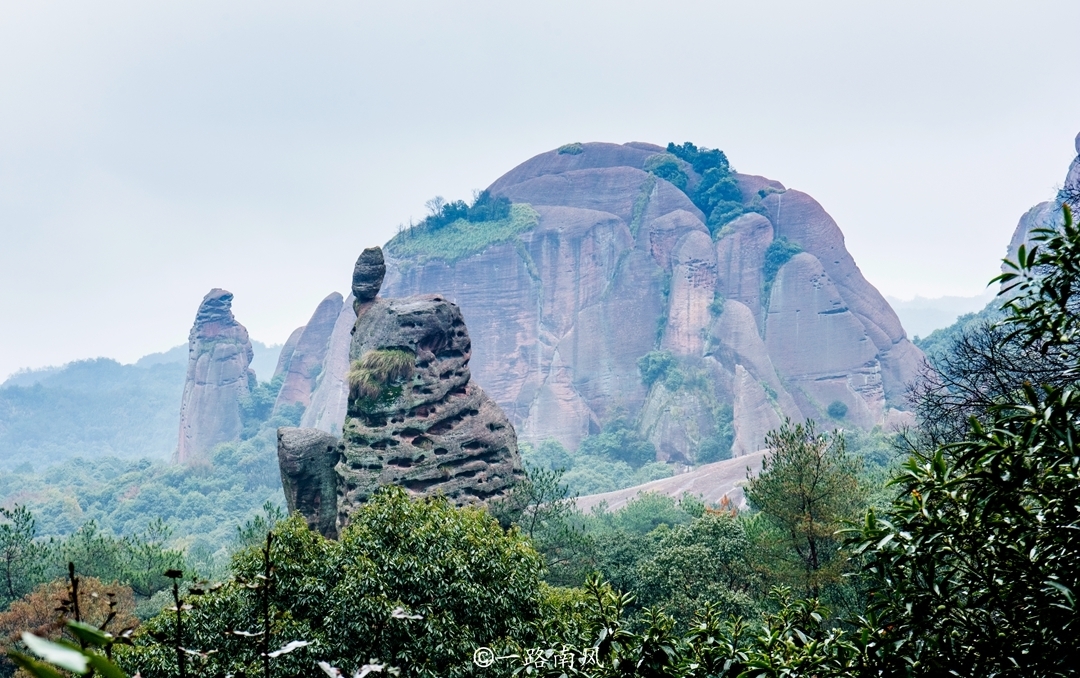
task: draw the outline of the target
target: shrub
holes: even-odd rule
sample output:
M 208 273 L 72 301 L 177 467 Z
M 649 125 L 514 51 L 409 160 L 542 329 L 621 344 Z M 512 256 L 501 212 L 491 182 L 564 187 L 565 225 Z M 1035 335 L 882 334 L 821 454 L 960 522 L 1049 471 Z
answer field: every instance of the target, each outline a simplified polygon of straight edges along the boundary
M 658 379 L 664 378 L 670 369 L 674 368 L 677 364 L 675 359 L 670 351 L 651 351 L 638 359 L 637 363 L 638 369 L 642 379 L 642 383 L 647 387 L 651 387 Z
M 561 146 L 557 152 L 560 155 L 564 154 L 573 155 L 581 154 L 584 150 L 584 148 L 582 144 L 578 142 L 574 142 Z
M 827 412 L 828 416 L 834 419 L 843 419 L 846 415 L 848 411 L 848 406 L 839 400 L 835 400 L 828 405 Z
M 668 181 L 681 190 L 685 190 L 689 179 L 680 166 L 675 156 L 667 153 L 653 155 L 649 157 L 644 164 L 644 169 L 648 172 L 660 178 Z

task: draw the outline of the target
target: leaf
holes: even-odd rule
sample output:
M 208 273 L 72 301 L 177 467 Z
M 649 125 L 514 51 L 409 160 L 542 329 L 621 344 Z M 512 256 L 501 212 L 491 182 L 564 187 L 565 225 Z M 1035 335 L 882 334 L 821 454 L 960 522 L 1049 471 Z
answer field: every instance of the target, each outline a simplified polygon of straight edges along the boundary
M 65 678 L 62 674 L 50 666 L 21 653 L 13 651 L 9 651 L 7 655 L 13 662 L 36 678 Z
M 295 650 L 312 644 L 311 641 L 290 641 L 289 643 L 277 650 L 268 654 L 269 657 L 274 658 L 291 652 Z
M 100 647 L 104 647 L 113 643 L 116 640 L 112 634 L 102 631 L 95 627 L 78 621 L 67 621 L 67 627 L 76 637 L 85 642 Z
M 91 666 L 105 678 L 127 678 L 127 675 L 118 667 L 106 658 L 102 656 L 94 654 L 88 654 L 88 659 Z
M 30 650 L 46 661 L 78 674 L 86 674 L 88 665 L 87 657 L 80 651 L 36 636 L 25 631 L 22 635 L 22 640 Z
M 1066 599 L 1070 608 L 1076 607 L 1075 606 L 1074 598 L 1071 590 L 1067 587 L 1059 582 L 1052 580 L 1047 580 L 1043 583 L 1059 591 Z

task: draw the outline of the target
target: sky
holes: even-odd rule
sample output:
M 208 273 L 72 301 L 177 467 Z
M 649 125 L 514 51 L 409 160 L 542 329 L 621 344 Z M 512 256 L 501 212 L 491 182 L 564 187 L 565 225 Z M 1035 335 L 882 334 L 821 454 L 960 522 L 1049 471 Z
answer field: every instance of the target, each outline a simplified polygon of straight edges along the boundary
M 1072 160 L 1080 119 L 1074 32 L 1080 21 L 1080 3 L 1073 1 L 893 2 L 776 0 L 772 2 L 589 0 L 439 2 L 202 2 L 0 2 L 0 374 L 102 355 L 127 362 L 184 342 L 201 298 L 213 286 L 235 293 L 234 312 L 256 340 L 280 344 L 331 291 L 347 292 L 354 259 L 364 247 L 385 243 L 402 222 L 423 217 L 430 197 L 467 198 L 531 156 L 573 141 L 684 141 L 724 149 L 737 171 L 768 176 L 814 196 L 836 219 L 863 274 L 884 294 L 899 298 L 979 295 L 996 271 L 1018 217 L 1032 205 L 1053 196 Z

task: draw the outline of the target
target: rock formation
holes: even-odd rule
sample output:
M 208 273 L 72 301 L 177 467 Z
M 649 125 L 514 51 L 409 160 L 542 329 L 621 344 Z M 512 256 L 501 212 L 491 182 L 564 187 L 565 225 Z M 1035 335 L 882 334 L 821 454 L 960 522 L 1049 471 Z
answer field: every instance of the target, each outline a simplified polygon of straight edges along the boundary
M 231 310 L 233 294 L 221 289 L 213 289 L 204 298 L 198 310 L 189 338 L 189 354 L 186 380 L 182 400 L 177 459 L 180 463 L 189 464 L 206 461 L 211 448 L 221 443 L 239 440 L 242 428 L 239 401 L 249 394 L 256 375 L 248 368 L 254 355 L 246 328 L 236 321 Z
M 385 292 L 396 297 L 438 292 L 458 304 L 477 340 L 472 372 L 529 442 L 555 438 L 570 449 L 617 415 L 628 415 L 657 446 L 660 458 L 692 462 L 704 439 L 717 428 L 720 406 L 734 408 L 735 454 L 759 450 L 765 432 L 786 416 L 868 427 L 894 420 L 922 358 L 884 298 L 864 278 L 845 247 L 842 232 L 814 199 L 761 176 L 735 175 L 747 213 L 710 234 L 705 217 L 688 195 L 702 178 L 686 163 L 677 161 L 687 178 L 685 190 L 645 170 L 664 149 L 654 145 L 585 143 L 573 152 L 549 151 L 518 166 L 488 187 L 491 194 L 530 205 L 539 216 L 537 226 L 510 239 L 496 240 L 480 252 L 449 261 L 435 246 L 423 256 L 401 254 L 392 240 L 387 249 Z M 704 377 L 688 380 L 673 393 L 660 380 L 647 390 L 638 372 L 637 359 L 656 349 L 671 351 L 687 372 Z M 801 250 L 768 281 L 763 271 L 769 246 L 781 236 Z M 826 410 L 836 401 L 848 407 L 844 422 L 832 422 Z
M 417 496 L 442 494 L 458 505 L 483 503 L 503 495 L 522 476 L 514 429 L 496 403 L 471 379 L 469 364 L 472 345 L 459 307 L 437 295 L 392 299 L 376 297 L 382 280 L 381 251 L 366 250 L 357 262 L 352 289 L 358 311 L 348 352 L 350 390 L 341 443 L 322 430 L 279 429 L 279 456 L 289 509 L 302 511 L 312 528 L 332 537 L 347 523 L 349 514 L 381 485 L 397 484 Z M 335 498 L 333 522 L 326 509 L 332 483 Z
M 284 368 L 284 379 L 275 402 L 274 412 L 279 413 L 285 407 L 299 405 L 306 409 L 310 404 L 327 355 L 331 337 L 343 307 L 342 295 L 334 291 L 319 304 L 308 323 L 290 337 L 279 359 L 279 365 Z M 285 350 L 292 344 L 290 353 L 286 357 Z

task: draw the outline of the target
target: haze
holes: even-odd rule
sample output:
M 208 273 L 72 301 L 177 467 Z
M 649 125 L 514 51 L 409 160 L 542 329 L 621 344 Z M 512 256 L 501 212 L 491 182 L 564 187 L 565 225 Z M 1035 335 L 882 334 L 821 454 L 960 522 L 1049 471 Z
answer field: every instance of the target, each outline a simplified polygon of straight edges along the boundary
M 0 374 L 100 355 L 127 361 L 183 342 L 202 296 L 213 286 L 235 293 L 234 312 L 256 340 L 281 343 L 331 290 L 346 292 L 352 264 L 363 247 L 384 243 L 402 222 L 422 218 L 429 197 L 465 198 L 536 153 L 573 141 L 686 141 L 724 149 L 738 171 L 769 176 L 813 195 L 836 218 L 863 273 L 881 292 L 898 298 L 979 295 L 996 271 L 1018 217 L 1034 203 L 1050 198 L 1065 174 L 1080 125 L 1080 88 L 1075 87 L 1075 27 L 1080 24 L 1080 4 L 1074 2 L 892 3 L 839 2 L 601 2 L 216 3 L 211 2 L 4 3 L 0 9 Z

